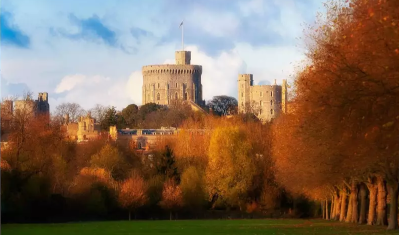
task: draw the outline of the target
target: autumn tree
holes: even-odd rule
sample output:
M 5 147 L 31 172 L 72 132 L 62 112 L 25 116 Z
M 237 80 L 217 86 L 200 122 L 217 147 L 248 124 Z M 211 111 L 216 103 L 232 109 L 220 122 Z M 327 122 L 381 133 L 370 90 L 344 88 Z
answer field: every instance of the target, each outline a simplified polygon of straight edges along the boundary
M 195 166 L 189 166 L 183 173 L 181 177 L 181 181 L 180 186 L 182 193 L 182 197 L 185 205 L 189 207 L 194 211 L 198 211 L 204 204 L 206 198 L 205 193 L 205 186 L 203 177 L 202 173 Z
M 140 207 L 144 205 L 148 200 L 146 193 L 147 187 L 143 178 L 140 176 L 136 174 L 129 178 L 124 181 L 121 186 L 119 194 L 119 198 L 120 205 L 124 208 L 128 209 L 129 213 L 129 220 L 131 220 L 131 212 L 136 210 Z
M 343 192 L 340 215 L 341 221 L 345 216 L 347 222 L 358 222 L 358 189 L 361 184 L 369 181 L 369 177 L 380 176 L 386 182 L 391 196 L 390 216 L 388 229 L 397 229 L 398 171 L 399 167 L 398 156 L 398 142 L 393 140 L 392 136 L 398 136 L 397 119 L 398 114 L 398 86 L 393 78 L 398 76 L 398 68 L 394 62 L 399 53 L 395 46 L 399 36 L 396 32 L 398 2 L 390 0 L 383 1 L 373 0 L 369 1 L 354 0 L 352 1 L 338 1 L 327 4 L 327 13 L 319 22 L 320 24 L 310 28 L 307 36 L 308 64 L 298 76 L 295 82 L 296 101 L 300 116 L 293 133 L 298 135 L 303 151 L 299 156 L 306 156 L 300 163 L 306 162 L 309 158 L 309 164 L 322 167 L 313 168 L 309 167 L 303 169 L 317 171 L 313 174 L 314 188 L 320 185 L 338 187 Z M 349 204 L 345 214 L 345 192 L 349 191 Z M 383 205 L 384 199 L 378 197 L 378 203 Z M 303 179 L 309 182 L 310 176 L 304 175 Z M 332 180 L 323 180 L 328 174 Z M 339 172 L 333 171 L 340 168 Z
M 227 206 L 236 207 L 243 209 L 242 206 L 247 197 L 247 192 L 252 182 L 254 176 L 255 168 L 252 156 L 250 156 L 250 151 L 251 145 L 244 137 L 243 132 L 237 127 L 231 126 L 229 127 L 219 127 L 213 130 L 209 148 L 209 159 L 206 171 L 206 186 L 210 199 L 214 204 L 218 201 L 221 202 Z
M 122 178 L 125 172 L 126 166 L 126 162 L 124 158 L 118 149 L 110 144 L 105 144 L 107 145 L 103 146 L 99 152 L 91 156 L 90 163 L 93 168 L 101 168 L 105 169 L 110 172 L 111 172 L 112 176 L 118 179 L 118 178 Z
M 170 220 L 172 220 L 172 212 L 177 210 L 183 206 L 184 205 L 182 193 L 180 186 L 176 184 L 174 180 L 170 179 L 168 179 L 164 184 L 162 194 L 162 199 L 159 204 L 164 209 L 169 211 L 170 213 Z

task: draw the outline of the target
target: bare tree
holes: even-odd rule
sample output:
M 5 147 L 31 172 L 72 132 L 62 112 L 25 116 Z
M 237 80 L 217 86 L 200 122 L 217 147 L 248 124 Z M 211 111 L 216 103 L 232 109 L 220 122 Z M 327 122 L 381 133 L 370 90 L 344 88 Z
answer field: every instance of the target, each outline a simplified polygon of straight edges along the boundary
M 85 113 L 85 111 L 79 104 L 75 103 L 62 103 L 56 107 L 55 115 L 61 117 L 65 117 L 65 115 L 69 115 L 69 121 L 72 122 L 77 122 L 79 117 L 84 115 Z

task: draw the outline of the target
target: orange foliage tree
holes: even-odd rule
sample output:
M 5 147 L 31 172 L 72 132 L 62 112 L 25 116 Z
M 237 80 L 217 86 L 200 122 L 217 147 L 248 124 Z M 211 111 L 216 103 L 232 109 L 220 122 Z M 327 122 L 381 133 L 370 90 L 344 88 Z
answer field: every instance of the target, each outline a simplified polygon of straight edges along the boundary
M 396 138 L 399 134 L 399 85 L 397 79 L 399 72 L 397 64 L 399 57 L 399 34 L 398 30 L 399 16 L 399 2 L 394 0 L 346 0 L 326 3 L 328 13 L 321 18 L 316 26 L 310 27 L 307 36 L 308 64 L 295 80 L 295 98 L 296 112 L 285 117 L 280 121 L 294 137 L 291 143 L 292 149 L 284 145 L 282 137 L 287 134 L 276 131 L 276 155 L 284 157 L 276 160 L 279 168 L 289 171 L 288 166 L 296 166 L 299 184 L 291 185 L 293 190 L 300 189 L 302 184 L 306 189 L 329 186 L 340 191 L 341 201 L 340 219 L 349 222 L 359 222 L 358 199 L 359 189 L 364 190 L 361 185 L 365 183 L 372 189 L 373 178 L 382 179 L 379 183 L 382 187 L 386 181 L 390 194 L 390 208 L 388 229 L 396 229 L 398 225 L 397 218 L 399 178 L 399 143 Z M 361 208 L 365 208 L 364 192 L 361 190 Z M 361 210 L 360 222 L 365 223 L 365 210 Z M 378 196 L 378 203 L 384 208 L 384 197 Z M 350 192 L 346 211 L 346 190 Z M 280 174 L 283 184 L 285 173 L 281 169 Z M 373 216 L 369 214 L 369 224 L 373 223 Z M 377 214 L 377 224 L 382 222 Z M 382 191 L 381 196 L 386 194 Z
M 146 204 L 148 200 L 146 193 L 147 191 L 147 187 L 143 178 L 138 175 L 134 175 L 134 176 L 125 180 L 121 185 L 119 194 L 119 198 L 120 205 L 124 208 L 128 209 L 129 213 L 129 220 L 131 220 L 131 212 L 136 210 L 140 207 Z
M 161 207 L 170 212 L 170 220 L 172 220 L 172 212 L 175 211 L 183 206 L 183 199 L 182 192 L 180 188 L 175 182 L 173 179 L 168 179 L 164 184 L 162 194 L 162 199 L 160 203 L 159 203 Z

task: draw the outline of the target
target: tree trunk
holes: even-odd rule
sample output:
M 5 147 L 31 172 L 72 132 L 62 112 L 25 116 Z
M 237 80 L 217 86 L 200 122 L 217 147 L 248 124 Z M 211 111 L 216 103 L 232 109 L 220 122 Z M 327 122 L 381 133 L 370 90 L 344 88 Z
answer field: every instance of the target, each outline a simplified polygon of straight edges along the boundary
M 393 230 L 398 229 L 398 204 L 399 188 L 399 184 L 395 182 L 388 184 L 388 188 L 390 197 L 390 210 L 389 217 L 388 230 Z
M 352 181 L 351 189 L 352 205 L 352 217 L 350 222 L 354 223 L 358 223 L 359 219 L 358 204 L 358 184 L 354 181 Z
M 377 184 L 373 183 L 375 182 L 371 182 L 367 184 L 367 186 L 369 190 L 369 207 L 367 223 L 369 225 L 373 225 L 375 224 L 377 203 Z
M 335 195 L 333 195 L 331 199 L 331 203 L 330 216 L 330 220 L 332 220 L 334 218 L 335 214 Z
M 346 215 L 345 222 L 349 223 L 350 221 L 351 223 L 353 209 L 352 206 L 352 201 L 353 203 L 352 197 L 352 193 L 351 193 L 348 200 L 347 214 Z
M 335 215 L 333 219 L 335 220 L 339 220 L 340 216 L 341 204 L 341 199 L 338 193 L 335 199 L 336 203 L 335 201 Z
M 328 199 L 326 199 L 325 202 L 326 210 L 325 208 L 326 214 L 325 219 L 328 220 L 329 220 L 329 206 Z
M 129 221 L 131 221 L 131 211 L 129 209 Z
M 321 201 L 320 204 L 321 204 L 322 214 L 322 219 L 325 219 L 325 205 L 324 201 Z
M 359 224 L 365 224 L 366 222 L 366 212 L 367 208 L 366 199 L 367 195 L 366 186 L 363 184 L 361 184 L 360 187 L 360 211 L 359 220 Z
M 386 186 L 384 181 L 382 177 L 377 177 L 377 185 L 378 189 L 377 200 L 378 203 L 377 208 L 377 216 L 376 225 L 387 225 L 387 218 L 386 203 L 387 199 Z
M 341 190 L 341 203 L 340 214 L 339 221 L 343 222 L 345 220 L 345 216 L 347 200 L 346 201 L 347 197 L 346 190 L 345 188 L 342 192 Z

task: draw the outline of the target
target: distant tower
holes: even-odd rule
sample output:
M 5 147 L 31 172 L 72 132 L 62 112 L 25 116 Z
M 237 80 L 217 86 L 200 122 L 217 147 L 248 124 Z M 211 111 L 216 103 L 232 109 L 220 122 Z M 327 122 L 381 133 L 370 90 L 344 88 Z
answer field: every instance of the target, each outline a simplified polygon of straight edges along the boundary
M 38 114 L 43 114 L 48 115 L 49 118 L 50 109 L 48 101 L 48 94 L 47 92 L 43 92 L 38 94 L 38 100 L 36 100 L 36 105 L 37 110 L 36 110 Z
M 238 96 L 238 100 L 239 112 L 241 113 L 245 113 L 249 107 L 250 103 L 250 89 L 253 84 L 253 75 L 251 74 L 240 74 L 238 77 L 238 89 L 239 93 Z

